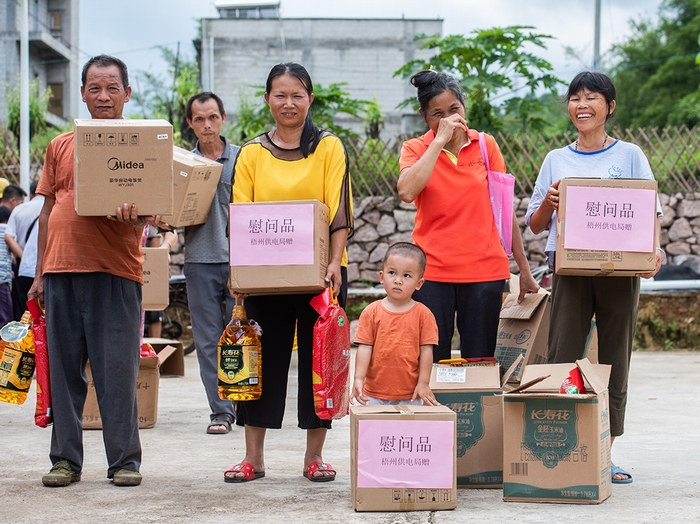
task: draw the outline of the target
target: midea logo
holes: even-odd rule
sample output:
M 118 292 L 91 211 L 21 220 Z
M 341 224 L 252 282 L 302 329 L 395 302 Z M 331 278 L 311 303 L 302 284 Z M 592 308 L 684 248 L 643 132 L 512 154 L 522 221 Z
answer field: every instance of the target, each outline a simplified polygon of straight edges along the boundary
M 114 156 L 107 161 L 107 165 L 108 169 L 114 171 L 122 169 L 144 169 L 144 163 L 140 162 L 128 161 L 124 161 L 119 159 Z

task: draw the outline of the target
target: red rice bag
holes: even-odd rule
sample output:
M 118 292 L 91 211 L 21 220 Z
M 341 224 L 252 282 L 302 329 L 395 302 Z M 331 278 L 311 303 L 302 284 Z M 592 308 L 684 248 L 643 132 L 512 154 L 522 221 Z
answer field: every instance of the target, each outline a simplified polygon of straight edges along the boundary
M 38 300 L 32 300 L 27 302 L 27 307 L 31 314 L 33 321 L 32 330 L 34 338 L 35 350 L 36 395 L 35 424 L 40 427 L 47 427 L 53 422 L 51 408 L 50 380 L 49 371 L 49 363 L 46 333 L 46 321 L 43 309 L 41 307 Z
M 315 411 L 318 417 L 324 420 L 339 419 L 349 413 L 350 392 L 349 388 L 350 354 L 350 326 L 346 314 L 332 294 L 332 290 L 329 288 L 311 300 L 311 306 L 321 315 L 314 325 L 312 368 L 314 400 Z

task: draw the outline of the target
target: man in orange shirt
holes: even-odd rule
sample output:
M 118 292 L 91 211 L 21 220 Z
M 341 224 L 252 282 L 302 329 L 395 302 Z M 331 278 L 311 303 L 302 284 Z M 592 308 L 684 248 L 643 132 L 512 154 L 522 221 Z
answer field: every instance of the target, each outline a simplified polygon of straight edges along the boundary
M 38 251 L 35 280 L 28 294 L 29 299 L 40 298 L 45 303 L 50 367 L 53 420 L 50 457 L 54 467 L 42 479 L 43 485 L 53 487 L 66 486 L 81 479 L 83 461 L 82 416 L 87 390 L 85 367 L 89 358 L 102 420 L 104 440 L 108 463 L 107 477 L 119 486 L 134 486 L 140 484 L 141 445 L 139 440 L 136 389 L 139 359 L 143 253 L 141 247 L 142 228 L 147 222 L 158 222 L 158 217 L 139 217 L 136 205 L 127 203 L 115 210 L 116 218 L 78 216 L 74 208 L 74 135 L 71 131 L 56 138 L 48 146 L 43 172 L 37 190 L 45 199 L 39 219 Z M 93 119 L 120 119 L 131 92 L 126 65 L 119 59 L 104 54 L 89 60 L 82 69 L 81 95 Z

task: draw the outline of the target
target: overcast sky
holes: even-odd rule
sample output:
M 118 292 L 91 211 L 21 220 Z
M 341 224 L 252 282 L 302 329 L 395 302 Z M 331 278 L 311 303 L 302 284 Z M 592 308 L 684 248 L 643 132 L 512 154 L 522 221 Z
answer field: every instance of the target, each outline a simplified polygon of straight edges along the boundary
M 414 18 L 443 18 L 443 34 L 467 34 L 476 29 L 484 29 L 497 26 L 522 25 L 534 26 L 537 32 L 553 36 L 546 51 L 538 51 L 538 55 L 553 63 L 555 75 L 567 81 L 582 69 L 592 66 L 595 0 L 419 0 L 281 0 L 281 17 Z M 96 54 L 107 53 L 120 57 L 127 63 L 132 77 L 140 70 L 147 70 L 164 75 L 166 69 L 157 46 L 165 46 L 175 50 L 179 41 L 181 52 L 190 59 L 194 57 L 192 42 L 197 33 L 197 18 L 218 18 L 213 0 L 82 0 L 80 4 L 80 38 L 81 62 Z M 601 51 L 604 61 L 606 51 L 630 34 L 629 21 L 644 18 L 656 21 L 661 0 L 601 0 Z M 577 58 L 567 57 L 565 47 L 576 49 Z

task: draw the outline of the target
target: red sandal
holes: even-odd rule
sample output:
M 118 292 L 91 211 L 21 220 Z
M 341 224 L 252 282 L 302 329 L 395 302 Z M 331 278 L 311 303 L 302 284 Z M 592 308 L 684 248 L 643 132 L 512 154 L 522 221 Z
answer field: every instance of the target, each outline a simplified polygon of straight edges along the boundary
M 252 464 L 244 461 L 235 465 L 224 473 L 224 481 L 228 483 L 238 483 L 251 481 L 265 476 L 265 472 L 256 472 Z M 229 476 L 229 473 L 235 474 L 238 473 L 243 473 L 245 477 Z
M 336 472 L 330 464 L 318 461 L 317 461 L 311 463 L 307 466 L 307 470 L 302 475 L 312 482 L 327 482 L 334 481 L 336 476 Z M 332 472 L 332 475 L 313 476 L 318 471 L 323 471 Z

